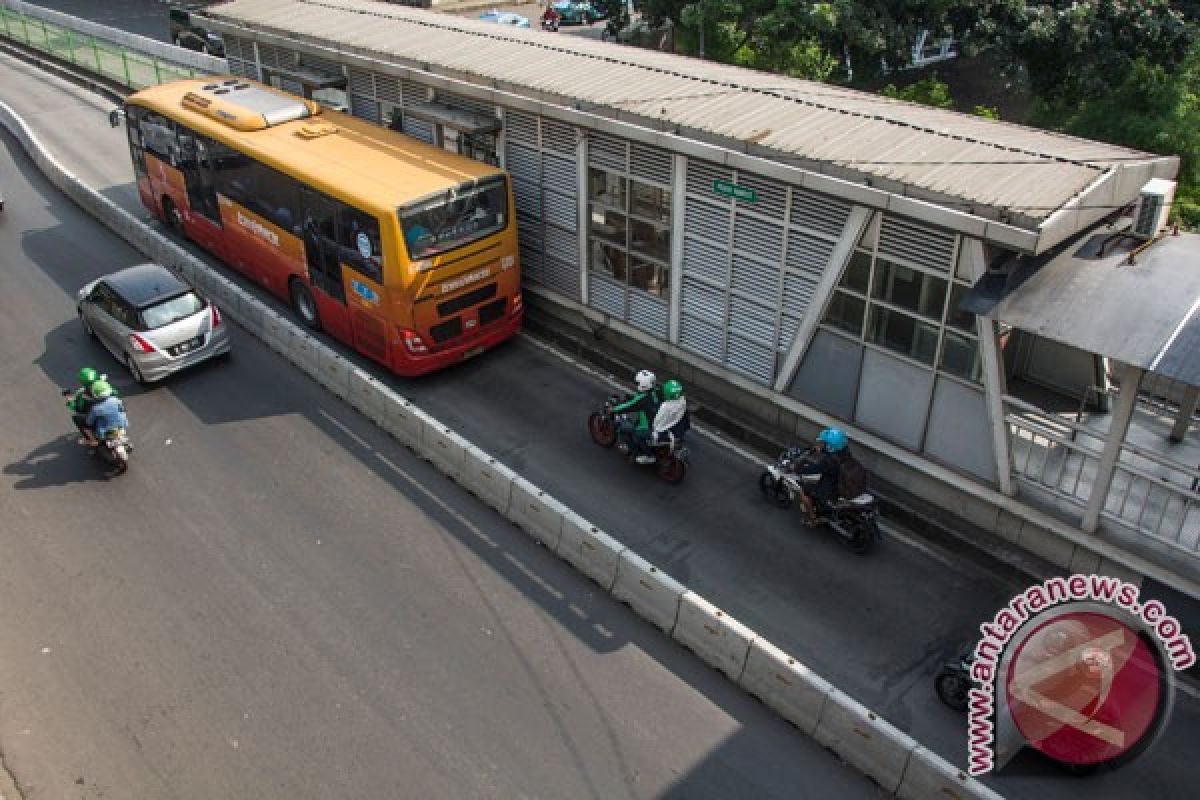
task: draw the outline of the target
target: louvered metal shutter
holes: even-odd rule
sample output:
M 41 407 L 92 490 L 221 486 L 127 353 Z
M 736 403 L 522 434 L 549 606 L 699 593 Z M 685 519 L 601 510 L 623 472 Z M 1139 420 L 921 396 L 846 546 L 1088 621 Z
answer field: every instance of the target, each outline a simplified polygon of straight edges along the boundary
M 898 258 L 916 265 L 945 272 L 950 271 L 954 265 L 955 244 L 956 240 L 954 235 L 908 222 L 886 214 L 881 224 L 878 253 L 885 258 Z
M 403 131 L 409 135 L 432 144 L 434 140 L 433 127 L 430 123 L 416 119 L 406 114 L 403 119 Z M 428 93 L 424 87 L 402 81 L 401 88 L 402 108 L 422 103 L 427 101 Z

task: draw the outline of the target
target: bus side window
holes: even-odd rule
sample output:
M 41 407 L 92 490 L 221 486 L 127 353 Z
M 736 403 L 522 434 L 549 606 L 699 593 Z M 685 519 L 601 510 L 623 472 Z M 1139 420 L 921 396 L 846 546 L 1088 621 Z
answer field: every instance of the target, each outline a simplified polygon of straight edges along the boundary
M 142 109 L 138 106 L 130 105 L 126 107 L 126 118 L 127 134 L 131 150 L 133 166 L 137 175 L 145 175 L 147 171 L 144 155 L 144 147 L 141 130 Z
M 378 283 L 382 283 L 382 255 L 379 224 L 376 218 L 349 206 L 342 205 L 340 210 L 337 240 L 344 254 L 345 260 L 355 269 Z

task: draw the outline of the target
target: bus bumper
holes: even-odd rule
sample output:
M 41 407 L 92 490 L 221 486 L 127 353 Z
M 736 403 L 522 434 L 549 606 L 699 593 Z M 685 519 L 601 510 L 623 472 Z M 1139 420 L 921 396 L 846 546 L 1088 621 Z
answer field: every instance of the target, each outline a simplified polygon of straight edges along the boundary
M 523 318 L 523 308 L 516 313 L 508 315 L 505 319 L 489 326 L 479 334 L 469 339 L 426 354 L 413 354 L 400 347 L 395 348 L 395 357 L 391 366 L 393 372 L 402 377 L 415 377 L 449 367 L 478 355 L 515 336 L 521 329 Z

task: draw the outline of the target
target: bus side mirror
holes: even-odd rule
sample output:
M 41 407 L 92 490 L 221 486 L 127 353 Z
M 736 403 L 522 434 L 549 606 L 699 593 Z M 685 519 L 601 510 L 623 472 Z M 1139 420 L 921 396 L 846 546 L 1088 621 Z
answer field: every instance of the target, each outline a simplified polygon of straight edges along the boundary
M 108 116 L 110 127 L 115 128 L 121 126 L 121 118 L 124 113 L 122 109 L 118 108 L 115 108 L 110 111 Z

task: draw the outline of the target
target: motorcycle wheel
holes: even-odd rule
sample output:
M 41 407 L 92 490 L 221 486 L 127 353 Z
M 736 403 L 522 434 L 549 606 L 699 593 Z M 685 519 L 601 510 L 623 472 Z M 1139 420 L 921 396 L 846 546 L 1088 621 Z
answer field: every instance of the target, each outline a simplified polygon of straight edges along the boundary
M 667 457 L 659 463 L 658 471 L 661 478 L 670 483 L 675 484 L 681 482 L 686 475 L 687 469 L 686 463 L 673 455 Z
M 850 551 L 858 555 L 866 554 L 872 547 L 879 536 L 877 525 L 874 517 L 857 517 L 850 526 L 852 534 L 847 543 Z
M 615 444 L 617 437 L 616 425 L 613 418 L 599 412 L 592 412 L 588 419 L 588 427 L 591 437 L 596 444 L 605 448 L 610 448 Z
M 962 675 L 944 668 L 935 678 L 935 689 L 940 700 L 946 705 L 957 712 L 962 713 L 967 711 L 969 699 L 969 687 L 968 682 Z
M 759 480 L 759 488 L 763 498 L 781 508 L 787 508 L 791 506 L 793 501 L 791 497 L 785 489 L 772 476 L 766 469 L 761 474 Z

